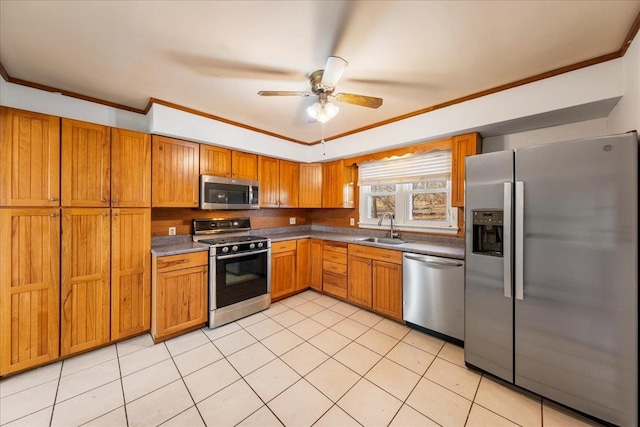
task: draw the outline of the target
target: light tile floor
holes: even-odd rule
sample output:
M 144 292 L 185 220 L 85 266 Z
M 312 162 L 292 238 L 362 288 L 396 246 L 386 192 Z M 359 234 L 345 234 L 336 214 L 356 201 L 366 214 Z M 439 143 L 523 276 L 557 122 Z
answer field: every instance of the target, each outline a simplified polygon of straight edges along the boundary
M 156 345 L 147 334 L 37 369 L 0 380 L 0 425 L 5 426 L 281 426 L 492 426 L 583 426 L 595 424 L 544 400 L 517 392 L 465 367 L 462 348 L 319 293 L 308 291 L 273 304 L 268 310 L 212 330 L 205 328 Z

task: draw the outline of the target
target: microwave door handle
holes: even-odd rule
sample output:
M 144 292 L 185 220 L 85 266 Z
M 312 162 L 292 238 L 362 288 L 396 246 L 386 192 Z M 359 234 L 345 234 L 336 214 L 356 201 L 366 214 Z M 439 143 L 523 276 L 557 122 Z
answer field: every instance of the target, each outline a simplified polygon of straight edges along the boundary
M 269 251 L 269 249 L 265 249 L 261 250 L 249 252 L 237 253 L 236 254 L 224 255 L 216 256 L 217 261 L 218 260 L 223 260 L 241 257 L 249 255 L 265 253 Z

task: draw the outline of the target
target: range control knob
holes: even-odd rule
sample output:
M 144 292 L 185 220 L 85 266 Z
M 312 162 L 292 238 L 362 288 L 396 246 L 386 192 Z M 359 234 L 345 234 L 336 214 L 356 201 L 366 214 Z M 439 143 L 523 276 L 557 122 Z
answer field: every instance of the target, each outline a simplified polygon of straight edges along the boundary
M 264 243 L 262 242 L 260 242 L 256 245 L 258 245 L 258 248 L 262 248 L 264 245 Z
M 234 224 L 232 225 L 237 227 L 238 226 L 238 222 L 236 221 L 235 221 L 231 224 Z
M 233 252 L 236 252 L 238 250 L 238 246 L 236 245 L 235 245 L 231 248 Z
M 225 248 L 224 246 L 221 250 L 223 253 L 227 253 L 229 250 L 229 248 L 225 246 Z
M 255 244 L 253 243 L 252 242 L 249 246 L 250 249 L 254 249 L 255 248 Z

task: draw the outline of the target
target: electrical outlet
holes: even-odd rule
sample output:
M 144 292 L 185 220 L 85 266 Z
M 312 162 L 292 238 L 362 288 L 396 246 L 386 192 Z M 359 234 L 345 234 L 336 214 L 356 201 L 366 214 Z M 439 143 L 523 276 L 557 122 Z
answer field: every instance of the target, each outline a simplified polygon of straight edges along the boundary
M 354 218 L 350 218 L 350 226 L 354 226 L 355 224 L 355 220 Z
M 168 231 L 168 235 L 172 236 L 176 235 L 176 227 L 169 227 Z
M 289 217 L 289 224 L 292 225 L 296 224 L 296 219 L 295 217 L 291 217 L 290 219 Z

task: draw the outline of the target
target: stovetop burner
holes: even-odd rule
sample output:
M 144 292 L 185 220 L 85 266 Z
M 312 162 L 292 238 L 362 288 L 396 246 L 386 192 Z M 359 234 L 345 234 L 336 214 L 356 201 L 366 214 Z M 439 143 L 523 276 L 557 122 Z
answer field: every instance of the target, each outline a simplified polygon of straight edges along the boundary
M 237 236 L 233 237 L 224 237 L 208 239 L 202 239 L 197 242 L 201 243 L 213 245 L 224 245 L 238 243 L 251 242 L 266 241 L 267 239 L 263 237 L 253 236 Z
M 209 245 L 211 246 L 210 253 L 215 256 L 227 254 L 240 253 L 248 253 L 256 251 L 267 251 L 270 247 L 270 239 L 263 237 L 249 235 L 250 227 L 250 219 L 246 217 L 241 218 L 211 219 L 193 219 L 194 230 L 193 241 Z

